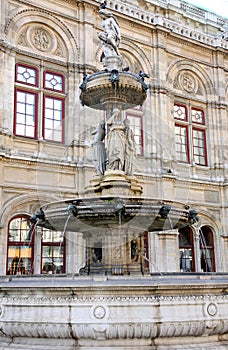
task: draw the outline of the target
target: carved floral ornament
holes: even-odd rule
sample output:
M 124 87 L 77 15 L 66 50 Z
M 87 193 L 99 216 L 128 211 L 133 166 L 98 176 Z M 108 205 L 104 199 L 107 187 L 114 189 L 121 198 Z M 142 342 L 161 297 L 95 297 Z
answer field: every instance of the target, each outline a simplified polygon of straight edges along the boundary
M 47 53 L 52 54 L 63 57 L 65 57 L 64 46 L 61 42 L 61 40 L 56 33 L 55 33 L 48 27 L 41 24 L 32 24 L 34 25 L 29 25 L 22 29 L 19 33 L 17 43 L 18 45 L 26 47 L 31 47 L 35 51 L 42 53 Z

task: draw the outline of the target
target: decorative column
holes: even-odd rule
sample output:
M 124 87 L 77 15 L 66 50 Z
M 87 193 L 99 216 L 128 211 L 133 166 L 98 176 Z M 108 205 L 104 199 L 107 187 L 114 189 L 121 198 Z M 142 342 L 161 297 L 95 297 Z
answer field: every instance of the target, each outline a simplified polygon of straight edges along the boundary
M 150 272 L 179 272 L 179 251 L 178 234 L 179 236 L 178 230 L 172 230 L 168 231 L 162 231 L 154 233 L 154 239 L 151 243 L 153 244 L 155 249 L 150 249 L 150 252 L 153 251 L 155 256 L 153 260 L 154 261 L 150 260 Z
M 83 234 L 78 232 L 77 233 L 67 232 L 66 237 L 66 249 L 67 253 L 66 260 L 66 273 L 78 274 L 81 268 L 85 266 L 86 262 L 85 251 L 85 241 L 83 237 Z

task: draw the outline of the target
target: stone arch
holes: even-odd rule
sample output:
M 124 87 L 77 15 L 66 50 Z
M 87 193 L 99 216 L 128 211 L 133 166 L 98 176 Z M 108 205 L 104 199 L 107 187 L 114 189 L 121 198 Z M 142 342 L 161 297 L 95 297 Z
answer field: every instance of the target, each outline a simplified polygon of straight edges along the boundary
M 170 86 L 171 90 L 173 89 L 174 82 L 176 78 L 181 71 L 187 71 L 191 74 L 197 77 L 202 85 L 204 90 L 204 94 L 208 97 L 214 95 L 214 91 L 215 89 L 212 81 L 210 77 L 206 71 L 197 63 L 193 61 L 187 60 L 181 60 L 177 59 L 172 63 L 168 69 L 166 76 L 167 81 Z
M 132 56 L 139 64 L 142 68 L 143 71 L 151 76 L 152 75 L 153 67 L 150 60 L 149 59 L 145 52 L 134 42 L 130 40 L 128 40 L 122 39 L 121 42 L 120 48 L 120 52 L 126 52 L 126 54 L 130 57 Z M 139 72 L 133 72 L 137 74 Z
M 207 226 L 209 226 L 215 234 L 221 230 L 221 223 L 220 221 L 210 210 L 206 209 L 197 208 L 198 215 L 200 219 L 199 224 L 198 222 L 198 227 Z
M 8 42 L 13 46 L 16 47 L 18 33 L 21 29 L 23 27 L 32 23 L 37 23 L 44 26 L 48 27 L 54 32 L 58 34 L 65 46 L 67 51 L 67 58 L 69 62 L 79 64 L 79 50 L 76 38 L 75 37 L 71 30 L 67 27 L 65 23 L 55 16 L 48 12 L 44 10 L 27 9 L 19 12 L 12 17 L 8 22 L 5 28 L 5 33 L 8 38 Z
M 59 198 L 55 196 L 51 196 L 50 194 L 45 194 L 39 193 L 39 197 L 37 194 L 33 193 L 27 193 L 29 194 L 24 194 L 16 196 L 12 198 L 6 203 L 5 204 L 0 215 L 0 227 L 5 227 L 8 222 L 10 218 L 16 215 L 26 215 L 24 214 L 30 215 L 34 214 L 40 207 L 42 202 L 42 205 L 50 202 L 59 200 Z

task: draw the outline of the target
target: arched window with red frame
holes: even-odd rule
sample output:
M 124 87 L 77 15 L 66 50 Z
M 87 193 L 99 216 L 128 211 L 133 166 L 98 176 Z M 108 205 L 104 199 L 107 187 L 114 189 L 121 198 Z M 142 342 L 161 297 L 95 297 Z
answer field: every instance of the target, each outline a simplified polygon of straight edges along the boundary
M 215 272 L 215 268 L 214 249 L 214 242 L 213 233 L 210 227 L 206 226 L 202 226 L 200 230 L 200 255 L 201 271 L 204 272 Z
M 25 215 L 20 215 L 22 216 L 17 216 L 11 219 L 8 226 L 8 241 L 7 264 L 7 274 L 12 275 L 28 275 L 33 273 L 34 244 L 33 239 L 33 225 L 29 222 L 29 217 Z
M 195 270 L 194 248 L 193 231 L 188 225 L 187 227 L 179 229 L 179 244 L 180 264 L 180 271 L 183 272 L 194 272 Z

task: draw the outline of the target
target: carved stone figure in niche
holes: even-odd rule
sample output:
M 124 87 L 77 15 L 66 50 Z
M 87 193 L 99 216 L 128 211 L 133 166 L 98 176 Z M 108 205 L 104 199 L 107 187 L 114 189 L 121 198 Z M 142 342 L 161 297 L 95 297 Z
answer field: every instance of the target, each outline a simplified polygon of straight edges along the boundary
M 108 151 L 109 169 L 114 170 L 124 170 L 125 150 L 126 137 L 124 132 L 124 128 L 125 129 L 123 124 L 120 110 L 116 107 L 113 111 L 112 115 L 108 123 L 110 126 L 110 130 L 108 140 Z
M 96 135 L 94 137 L 94 142 L 92 143 L 93 151 L 93 161 L 95 165 L 96 171 L 99 174 L 103 175 L 106 169 L 107 162 L 107 158 L 105 146 L 104 141 L 103 143 L 105 136 L 105 122 L 101 121 L 98 126 L 97 129 L 92 132 L 92 135 Z
M 114 15 L 102 8 L 99 12 L 100 17 L 103 19 L 102 25 L 103 25 L 104 32 L 98 34 L 99 40 L 100 38 L 103 43 L 103 53 L 102 58 L 109 56 L 116 55 L 120 56 L 118 48 L 119 46 L 121 36 L 120 31 L 119 25 Z

